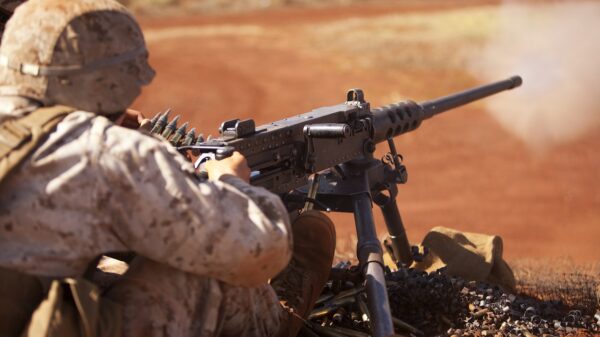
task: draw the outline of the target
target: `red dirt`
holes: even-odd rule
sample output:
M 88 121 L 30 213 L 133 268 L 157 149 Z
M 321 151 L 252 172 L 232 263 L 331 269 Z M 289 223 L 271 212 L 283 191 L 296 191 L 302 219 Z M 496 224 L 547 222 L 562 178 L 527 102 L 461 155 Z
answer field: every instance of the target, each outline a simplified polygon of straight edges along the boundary
M 397 147 L 404 156 L 409 172 L 409 183 L 401 188 L 398 201 L 411 241 L 418 242 L 432 226 L 446 226 L 468 231 L 497 234 L 503 237 L 506 258 L 569 256 L 581 261 L 600 261 L 600 174 L 600 130 L 550 150 L 542 157 L 532 155 L 524 144 L 506 131 L 477 104 L 435 118 L 424 123 L 420 129 L 396 140 Z M 391 92 L 402 90 L 403 95 L 420 100 L 479 84 L 465 72 L 400 69 L 377 69 L 342 71 L 335 67 L 336 59 L 323 54 L 303 54 L 290 47 L 274 46 L 236 36 L 174 36 L 149 43 L 151 62 L 159 75 L 133 106 L 149 115 L 170 107 L 203 132 L 215 134 L 220 121 L 232 118 L 254 118 L 259 124 L 343 101 L 345 90 L 352 87 L 362 87 L 374 106 L 389 103 L 382 100 Z M 343 8 L 291 9 L 222 16 L 197 16 L 163 19 L 141 18 L 144 28 L 150 30 L 166 28 L 240 24 L 259 25 L 270 31 L 277 31 L 301 24 L 367 15 L 375 19 L 380 15 L 411 10 L 440 10 L 465 6 L 466 0 L 432 4 L 425 2 L 365 5 Z M 354 232 L 351 215 L 334 215 L 340 239 L 349 238 Z M 384 227 L 380 213 L 375 211 L 380 235 Z M 379 146 L 379 154 L 383 154 L 384 146 Z

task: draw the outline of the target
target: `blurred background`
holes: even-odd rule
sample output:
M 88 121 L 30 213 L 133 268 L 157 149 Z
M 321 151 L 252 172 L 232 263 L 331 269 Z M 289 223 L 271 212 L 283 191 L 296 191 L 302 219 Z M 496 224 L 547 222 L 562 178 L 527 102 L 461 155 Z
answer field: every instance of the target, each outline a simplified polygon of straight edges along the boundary
M 429 0 L 362 1 L 356 0 L 129 0 L 124 3 L 134 10 L 144 29 L 156 78 L 133 106 L 151 116 L 170 107 L 206 135 L 216 135 L 219 124 L 229 118 L 252 118 L 260 124 L 344 101 L 347 88 L 362 88 L 373 107 L 406 99 L 425 100 L 517 74 L 524 78 L 523 87 L 430 119 L 414 132 L 397 138 L 395 142 L 407 165 L 410 181 L 399 190 L 398 202 L 410 240 L 417 244 L 434 225 L 498 235 L 504 239 L 504 252 L 509 261 L 525 257 L 551 259 L 565 256 L 581 263 L 600 262 L 600 1 L 509 1 Z M 353 242 L 354 228 L 352 216 L 334 214 L 340 242 Z M 385 234 L 382 216 L 375 210 L 380 235 Z M 378 157 L 387 151 L 386 146 L 379 146 Z

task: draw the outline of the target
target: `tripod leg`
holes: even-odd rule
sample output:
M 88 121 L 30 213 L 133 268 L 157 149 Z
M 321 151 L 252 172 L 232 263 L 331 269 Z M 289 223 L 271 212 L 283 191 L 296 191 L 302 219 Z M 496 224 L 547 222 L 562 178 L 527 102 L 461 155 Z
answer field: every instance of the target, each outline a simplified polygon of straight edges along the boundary
M 358 239 L 357 250 L 359 261 L 364 274 L 366 288 L 368 299 L 368 307 L 370 314 L 372 334 L 373 337 L 386 337 L 394 335 L 394 331 L 385 280 L 383 266 L 382 249 L 376 234 L 375 226 L 373 218 L 371 198 L 366 192 L 353 197 L 354 216 Z
M 413 259 L 410 247 L 405 230 L 396 201 L 392 193 L 392 197 L 380 194 L 373 198 L 375 202 L 380 206 L 389 234 L 395 260 L 402 262 L 405 266 L 409 266 L 412 263 Z

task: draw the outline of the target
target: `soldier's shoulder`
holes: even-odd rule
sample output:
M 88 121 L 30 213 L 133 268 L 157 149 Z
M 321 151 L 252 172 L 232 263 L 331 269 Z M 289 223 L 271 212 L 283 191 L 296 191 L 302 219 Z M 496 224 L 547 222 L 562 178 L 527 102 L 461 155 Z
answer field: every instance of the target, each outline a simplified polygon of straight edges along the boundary
M 113 153 L 146 150 L 165 146 L 162 141 L 140 131 L 126 128 L 118 126 L 105 116 L 85 111 L 74 111 L 67 115 L 58 125 L 55 133 L 55 137 L 69 143 L 77 143 L 82 146 L 85 150 L 92 152 Z

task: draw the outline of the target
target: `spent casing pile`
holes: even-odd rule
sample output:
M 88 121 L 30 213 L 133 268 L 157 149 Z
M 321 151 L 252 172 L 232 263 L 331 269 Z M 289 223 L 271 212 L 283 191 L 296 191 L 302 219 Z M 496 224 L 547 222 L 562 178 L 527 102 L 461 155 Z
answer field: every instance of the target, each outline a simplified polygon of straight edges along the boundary
M 578 308 L 567 305 L 559 301 L 540 300 L 525 295 L 515 294 L 496 286 L 483 282 L 467 281 L 457 277 L 448 276 L 441 270 L 429 273 L 413 269 L 402 269 L 393 272 L 387 269 L 386 276 L 394 325 L 398 334 L 420 336 L 562 336 L 570 335 L 583 336 L 595 336 L 600 334 L 600 314 L 587 308 Z M 370 336 L 369 315 L 364 287 L 345 280 L 341 287 L 335 282 L 329 282 L 315 308 L 309 318 L 306 329 L 318 336 L 354 336 L 343 329 L 349 329 Z

